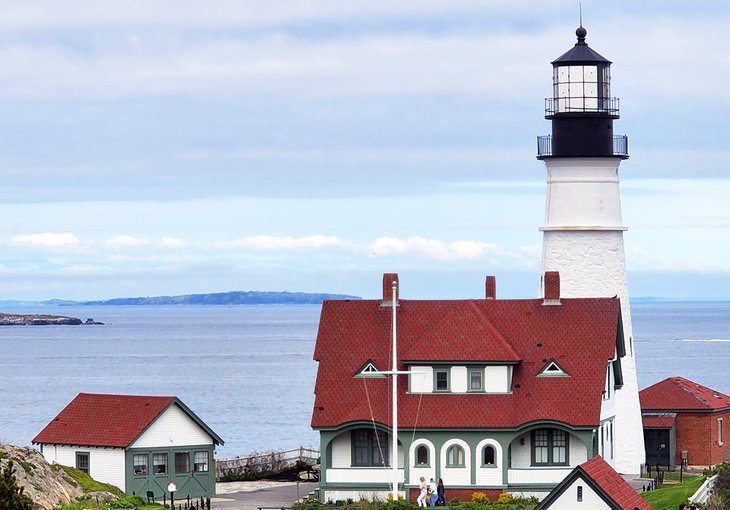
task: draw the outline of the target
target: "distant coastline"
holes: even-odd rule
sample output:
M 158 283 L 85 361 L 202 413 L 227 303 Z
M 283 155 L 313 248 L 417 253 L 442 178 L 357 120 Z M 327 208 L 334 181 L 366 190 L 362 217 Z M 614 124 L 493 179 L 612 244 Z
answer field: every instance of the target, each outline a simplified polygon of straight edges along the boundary
M 57 299 L 45 301 L 22 301 L 16 300 L 0 301 L 0 306 L 9 308 L 16 307 L 74 306 L 165 305 L 246 305 L 279 304 L 285 305 L 300 304 L 320 304 L 327 299 L 345 299 L 360 300 L 359 296 L 325 293 L 282 292 L 250 291 L 234 291 L 230 292 L 168 296 L 117 298 L 105 300 L 82 301 L 62 300 Z

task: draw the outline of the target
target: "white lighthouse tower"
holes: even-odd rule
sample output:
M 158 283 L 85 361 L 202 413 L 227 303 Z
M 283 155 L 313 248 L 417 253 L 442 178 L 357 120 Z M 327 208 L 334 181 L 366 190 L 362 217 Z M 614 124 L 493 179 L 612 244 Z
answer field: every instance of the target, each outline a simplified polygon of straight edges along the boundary
M 547 201 L 543 234 L 542 271 L 560 271 L 561 295 L 568 297 L 620 297 L 627 355 L 622 359 L 623 386 L 616 392 L 615 424 L 613 428 L 615 467 L 621 473 L 639 473 L 645 456 L 626 272 L 623 233 L 627 229 L 622 222 L 618 171 L 621 160 L 628 158 L 628 143 L 626 135 L 613 135 L 613 120 L 619 118 L 618 99 L 610 96 L 610 62 L 588 46 L 585 41 L 587 31 L 581 26 L 576 30 L 577 44 L 553 62 L 553 97 L 546 99 L 545 117 L 552 122 L 552 135 L 538 137 L 538 158 L 544 161 L 547 171 Z

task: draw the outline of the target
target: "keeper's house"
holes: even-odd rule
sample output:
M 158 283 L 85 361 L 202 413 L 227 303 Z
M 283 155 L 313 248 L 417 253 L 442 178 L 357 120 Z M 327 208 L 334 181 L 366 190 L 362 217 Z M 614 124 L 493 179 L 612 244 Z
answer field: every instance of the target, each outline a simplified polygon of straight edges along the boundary
M 175 482 L 177 488 L 176 498 L 210 496 L 215 495 L 215 480 L 214 449 L 225 442 L 177 398 L 170 396 L 140 396 L 79 393 L 33 440 L 48 462 L 71 466 L 85 472 L 98 481 L 113 484 L 127 493 L 145 496 L 149 490 L 158 498 L 167 493 L 169 482 Z
M 683 461 L 687 466 L 702 467 L 714 466 L 719 463 L 730 461 L 730 396 L 681 377 L 671 377 L 644 389 L 639 392 L 646 449 L 646 462 L 651 466 L 665 466 L 671 469 L 681 465 Z
M 409 371 L 408 375 L 398 376 L 398 464 L 401 495 L 413 501 L 417 496 L 420 476 L 443 478 L 448 498 L 469 499 L 474 491 L 486 492 L 493 498 L 503 492 L 542 498 L 576 467 L 599 453 L 611 466 L 614 461 L 615 390 L 622 385 L 620 358 L 625 354 L 620 305 L 618 298 L 561 298 L 558 272 L 545 272 L 545 299 L 497 300 L 494 277 L 487 277 L 485 299 L 447 300 L 400 300 L 391 290 L 397 274 L 384 275 L 382 300 L 328 300 L 323 303 L 314 357 L 319 362 L 312 421 L 321 438 L 320 500 L 327 502 L 348 499 L 386 499 L 392 478 L 390 379 L 373 377 L 380 371 L 391 371 L 392 299 L 396 300 L 398 371 Z

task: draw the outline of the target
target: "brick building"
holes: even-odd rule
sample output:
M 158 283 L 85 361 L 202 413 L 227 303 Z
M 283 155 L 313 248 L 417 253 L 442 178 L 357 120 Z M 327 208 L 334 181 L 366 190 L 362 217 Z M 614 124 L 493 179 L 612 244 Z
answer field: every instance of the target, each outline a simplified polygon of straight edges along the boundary
M 730 461 L 730 396 L 724 394 L 681 377 L 671 377 L 640 391 L 640 398 L 648 464 L 672 467 L 680 465 L 685 457 L 687 465 L 701 467 L 712 466 L 724 461 Z

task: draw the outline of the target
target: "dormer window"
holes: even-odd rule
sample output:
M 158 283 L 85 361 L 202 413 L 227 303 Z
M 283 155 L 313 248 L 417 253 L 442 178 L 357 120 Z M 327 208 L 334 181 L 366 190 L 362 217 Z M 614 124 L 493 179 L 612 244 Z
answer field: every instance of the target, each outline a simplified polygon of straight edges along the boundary
M 547 363 L 543 368 L 537 375 L 537 377 L 569 377 L 569 375 L 554 359 L 550 359 Z
M 434 390 L 437 392 L 449 392 L 449 369 L 435 369 L 434 372 Z

